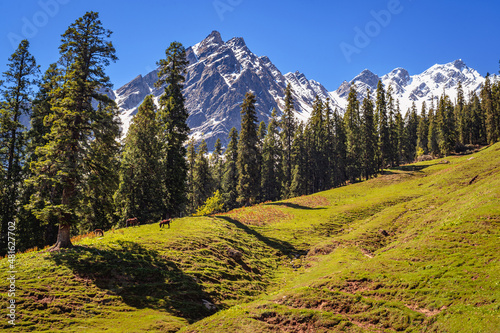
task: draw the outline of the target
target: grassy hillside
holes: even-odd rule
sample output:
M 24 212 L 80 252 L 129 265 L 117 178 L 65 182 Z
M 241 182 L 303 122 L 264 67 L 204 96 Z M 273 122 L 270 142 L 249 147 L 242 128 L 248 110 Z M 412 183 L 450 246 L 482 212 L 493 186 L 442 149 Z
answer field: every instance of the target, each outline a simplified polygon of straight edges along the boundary
M 171 228 L 160 230 L 157 224 L 106 232 L 104 237 L 87 238 L 77 242 L 75 248 L 57 253 L 33 252 L 17 256 L 17 326 L 12 330 L 5 320 L 0 323 L 0 327 L 14 332 L 39 331 L 132 332 L 151 331 L 174 332 L 327 332 L 336 331 L 361 332 L 379 331 L 500 332 L 500 143 L 472 155 L 435 160 L 389 170 L 375 179 L 305 197 L 240 209 L 211 218 L 185 218 L 174 221 Z M 5 282 L 7 261 L 3 258 L 0 278 Z M 5 288 L 2 284 L 2 303 L 7 304 Z M 217 306 L 216 310 L 203 306 L 207 301 Z

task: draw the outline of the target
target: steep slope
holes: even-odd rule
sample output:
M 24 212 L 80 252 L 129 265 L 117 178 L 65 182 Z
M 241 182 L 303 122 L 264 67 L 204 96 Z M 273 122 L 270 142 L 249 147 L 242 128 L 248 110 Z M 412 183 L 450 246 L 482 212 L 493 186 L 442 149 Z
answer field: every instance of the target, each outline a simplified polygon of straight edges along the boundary
M 178 219 L 167 229 L 160 230 L 157 224 L 104 232 L 105 236 L 75 240 L 76 247 L 59 253 L 33 252 L 16 255 L 16 327 L 11 327 L 4 319 L 0 327 L 11 332 L 44 331 L 128 332 L 132 326 L 135 331 L 168 332 L 286 332 L 376 331 L 498 332 L 500 326 L 498 241 L 500 234 L 500 143 L 475 154 L 425 162 L 389 170 L 375 179 L 308 196 L 235 210 L 215 217 Z M 1 259 L 0 279 L 6 281 L 9 272 L 7 259 Z M 1 284 L 2 300 L 7 305 L 7 284 Z
M 312 104 L 317 93 L 325 100 L 328 96 L 327 90 L 317 82 L 307 80 L 304 75 L 297 72 L 283 75 L 267 56 L 259 57 L 250 51 L 242 37 L 236 37 L 224 42 L 219 32 L 214 31 L 202 41 L 186 49 L 187 60 L 191 63 L 187 69 L 184 93 L 186 100 L 186 106 L 190 114 L 188 124 L 192 130 L 192 135 L 198 140 L 205 139 L 211 150 L 217 137 L 227 144 L 227 135 L 232 127 L 240 128 L 240 106 L 244 98 L 245 93 L 251 90 L 257 95 L 257 103 L 256 108 L 259 120 L 269 121 L 272 109 L 283 110 L 284 106 L 283 98 L 286 86 L 289 81 L 295 90 L 296 110 L 298 119 L 306 120 L 312 110 Z M 158 89 L 153 86 L 157 78 L 157 69 L 144 76 L 139 75 L 132 81 L 115 91 L 116 100 L 121 112 L 121 117 L 125 133 L 132 117 L 136 112 L 138 106 L 147 94 L 152 93 L 156 98 L 163 92 L 163 88 Z

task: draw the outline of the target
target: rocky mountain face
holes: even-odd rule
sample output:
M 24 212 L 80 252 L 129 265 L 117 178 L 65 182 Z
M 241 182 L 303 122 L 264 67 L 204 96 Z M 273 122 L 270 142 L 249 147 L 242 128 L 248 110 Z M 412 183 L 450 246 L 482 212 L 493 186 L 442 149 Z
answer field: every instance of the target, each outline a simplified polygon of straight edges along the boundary
M 426 101 L 427 107 L 430 105 L 432 98 L 436 98 L 445 93 L 454 101 L 457 95 L 456 90 L 459 80 L 462 84 L 463 90 L 466 95 L 470 92 L 479 92 L 485 79 L 476 71 L 470 68 L 461 60 L 457 60 L 446 64 L 436 64 L 422 73 L 413 76 L 409 75 L 408 71 L 402 68 L 397 68 L 381 77 L 366 69 L 349 82 L 345 82 L 335 91 L 330 92 L 331 98 L 344 109 L 347 105 L 347 99 L 351 83 L 355 84 L 359 99 L 365 98 L 367 89 L 369 89 L 373 92 L 372 97 L 376 97 L 375 93 L 378 81 L 381 80 L 386 90 L 390 86 L 392 86 L 394 99 L 399 99 L 402 113 L 405 113 L 411 106 L 414 101 L 420 112 L 422 102 Z M 492 80 L 496 80 L 497 76 L 492 76 Z
M 395 100 L 399 98 L 401 110 L 404 114 L 414 101 L 419 111 L 424 100 L 429 106 L 431 100 L 445 93 L 455 100 L 457 83 L 461 81 L 466 97 L 469 92 L 478 92 L 485 79 L 476 71 L 470 68 L 461 60 L 442 65 L 435 65 L 422 73 L 411 76 L 404 68 L 397 68 L 381 77 L 366 69 L 349 82 L 344 81 L 337 90 L 330 92 L 318 82 L 308 79 L 300 71 L 283 75 L 267 56 L 258 56 L 251 52 L 242 37 L 236 37 L 224 42 L 219 32 L 214 31 L 202 41 L 186 49 L 186 55 L 189 62 L 184 90 L 187 108 L 189 112 L 188 124 L 192 131 L 191 135 L 197 140 L 206 139 L 210 151 L 218 137 L 224 145 L 228 144 L 227 135 L 232 127 L 240 128 L 240 118 L 241 105 L 247 91 L 253 91 L 257 98 L 256 110 L 260 121 L 268 121 L 275 107 L 279 116 L 284 108 L 284 97 L 286 85 L 290 84 L 294 92 L 296 118 L 305 122 L 310 116 L 314 100 L 318 96 L 324 101 L 329 97 L 331 109 L 338 107 L 341 112 L 346 108 L 348 95 L 351 84 L 355 83 L 360 101 L 366 96 L 367 88 L 374 92 L 380 79 L 386 88 L 391 84 Z M 143 76 L 141 74 L 128 83 L 109 94 L 118 104 L 125 134 L 132 118 L 146 95 L 153 94 L 156 102 L 163 91 L 163 87 L 155 88 L 158 69 Z M 491 80 L 495 81 L 497 77 L 493 76 Z M 372 93 L 372 98 L 376 97 L 376 93 Z
M 266 55 L 259 57 L 250 51 L 242 38 L 237 37 L 224 42 L 218 31 L 214 31 L 200 43 L 186 49 L 186 55 L 189 62 L 184 89 L 187 108 L 190 114 L 188 124 L 195 139 L 205 139 L 210 150 L 218 137 L 222 140 L 223 145 L 227 144 L 227 135 L 232 127 L 240 128 L 240 107 L 247 92 L 252 90 L 257 98 L 256 110 L 259 120 L 268 121 L 274 107 L 280 115 L 284 107 L 284 96 L 287 83 L 291 84 L 294 92 L 296 116 L 304 121 L 309 117 L 316 94 L 325 99 L 330 96 L 325 87 L 313 80 L 309 81 L 304 75 L 298 72 L 283 75 Z M 164 88 L 154 88 L 158 73 L 156 69 L 144 76 L 138 76 L 128 83 L 115 91 L 116 101 L 120 109 L 124 132 L 125 134 L 132 117 L 147 94 L 154 94 L 156 102 Z

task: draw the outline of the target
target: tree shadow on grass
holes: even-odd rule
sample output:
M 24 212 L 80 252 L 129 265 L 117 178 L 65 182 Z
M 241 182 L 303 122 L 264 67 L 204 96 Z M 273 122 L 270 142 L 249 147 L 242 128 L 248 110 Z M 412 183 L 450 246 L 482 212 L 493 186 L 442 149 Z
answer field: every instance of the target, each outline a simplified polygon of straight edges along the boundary
M 202 299 L 210 300 L 210 298 L 194 280 L 191 276 L 185 274 L 174 262 L 163 259 L 159 253 L 145 248 L 137 243 L 128 241 L 118 241 L 115 248 L 108 247 L 104 249 L 82 246 L 75 246 L 70 249 L 51 253 L 49 259 L 58 265 L 63 265 L 73 270 L 74 274 L 80 277 L 92 280 L 96 286 L 122 298 L 127 305 L 140 309 L 147 308 L 169 311 L 192 322 L 213 314 L 204 307 Z
M 271 202 L 269 203 L 264 204 L 267 205 L 283 206 L 296 209 L 309 210 L 323 210 L 327 208 L 323 207 L 319 207 L 315 208 L 301 205 L 295 203 L 287 202 Z
M 270 247 L 280 252 L 284 255 L 298 254 L 302 254 L 303 251 L 297 249 L 291 244 L 285 241 L 267 237 L 261 234 L 255 230 L 240 222 L 239 221 L 227 216 L 222 216 L 220 215 L 216 217 L 224 220 L 228 222 L 233 224 L 248 234 L 252 235 L 265 244 Z

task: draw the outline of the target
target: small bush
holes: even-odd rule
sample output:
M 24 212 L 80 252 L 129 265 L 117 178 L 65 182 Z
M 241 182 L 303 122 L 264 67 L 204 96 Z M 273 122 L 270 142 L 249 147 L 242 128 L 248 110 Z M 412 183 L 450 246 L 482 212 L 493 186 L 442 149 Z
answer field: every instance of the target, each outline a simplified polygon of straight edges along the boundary
M 214 194 L 213 196 L 208 198 L 203 206 L 199 207 L 198 206 L 197 212 L 192 216 L 204 216 L 221 212 L 223 211 L 223 200 L 222 196 L 219 191 L 218 189 Z

